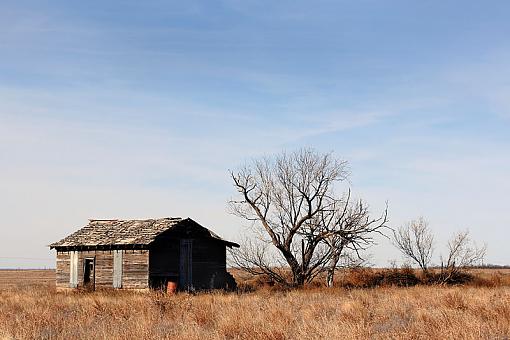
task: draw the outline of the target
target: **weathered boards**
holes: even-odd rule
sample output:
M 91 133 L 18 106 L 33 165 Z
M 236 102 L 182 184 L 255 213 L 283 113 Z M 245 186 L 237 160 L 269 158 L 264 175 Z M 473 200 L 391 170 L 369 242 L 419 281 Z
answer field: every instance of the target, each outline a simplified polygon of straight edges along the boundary
M 239 245 L 223 239 L 211 231 L 189 218 L 163 218 L 161 219 L 133 220 L 90 220 L 87 225 L 65 238 L 50 245 L 50 249 L 56 249 L 56 286 L 61 289 L 78 288 L 94 289 L 99 288 L 134 289 L 165 289 L 169 282 L 178 285 L 179 290 L 219 289 L 235 288 L 235 281 L 226 269 L 226 247 L 239 247 Z

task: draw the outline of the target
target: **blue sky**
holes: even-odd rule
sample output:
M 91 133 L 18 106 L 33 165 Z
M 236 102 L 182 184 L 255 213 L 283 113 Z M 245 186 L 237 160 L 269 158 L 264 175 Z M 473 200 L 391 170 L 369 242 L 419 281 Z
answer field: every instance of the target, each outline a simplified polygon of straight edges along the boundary
M 352 192 L 368 201 L 376 214 L 388 200 L 392 227 L 418 216 L 426 215 L 437 235 L 439 250 L 453 230 L 469 228 L 475 239 L 488 244 L 488 263 L 510 263 L 505 241 L 509 238 L 510 144 L 510 3 L 506 1 L 320 1 L 308 2 L 286 1 L 178 1 L 2 1 L 0 5 L 0 204 L 1 210 L 0 267 L 53 266 L 53 257 L 45 246 L 86 223 L 87 218 L 189 216 L 235 240 L 243 231 L 243 222 L 227 213 L 226 202 L 234 193 L 227 172 L 253 157 L 309 146 L 322 151 L 331 151 L 350 162 Z M 375 264 L 384 265 L 400 256 L 383 241 L 372 249 Z

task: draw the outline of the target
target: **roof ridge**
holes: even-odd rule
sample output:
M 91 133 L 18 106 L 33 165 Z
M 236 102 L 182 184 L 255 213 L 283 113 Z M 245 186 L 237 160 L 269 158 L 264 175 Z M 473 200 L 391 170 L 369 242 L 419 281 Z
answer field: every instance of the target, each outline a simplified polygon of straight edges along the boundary
M 151 218 L 131 219 L 95 219 L 97 218 L 91 219 L 89 217 L 88 221 L 91 222 L 96 222 L 125 221 L 147 221 L 166 220 L 181 220 L 184 218 L 178 217 L 163 217 L 159 218 Z
M 118 246 L 134 244 L 139 245 L 148 245 L 154 241 L 160 234 L 179 225 L 183 225 L 185 228 L 197 226 L 208 231 L 208 236 L 215 238 L 230 245 L 236 246 L 236 244 L 222 239 L 218 235 L 189 218 L 185 219 L 178 217 L 165 217 L 167 218 L 136 220 L 120 220 L 116 219 L 102 220 L 89 220 L 88 224 L 61 240 L 57 242 L 50 244 L 50 248 L 54 248 L 61 247 L 65 248 L 81 246 L 87 246 L 91 247 L 100 246 Z

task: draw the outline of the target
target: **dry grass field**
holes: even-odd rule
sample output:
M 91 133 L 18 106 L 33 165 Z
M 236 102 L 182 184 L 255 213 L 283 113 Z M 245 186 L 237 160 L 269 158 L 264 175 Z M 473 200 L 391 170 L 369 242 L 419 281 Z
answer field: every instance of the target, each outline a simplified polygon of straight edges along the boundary
M 510 335 L 510 272 L 485 270 L 478 273 L 486 278 L 477 284 L 462 286 L 433 286 L 358 288 L 336 288 L 330 289 L 319 287 L 290 291 L 284 291 L 264 286 L 252 293 L 214 293 L 165 295 L 156 293 L 141 293 L 106 291 L 67 293 L 56 293 L 51 280 L 53 272 L 24 272 L 0 271 L 0 338 L 7 339 L 176 339 L 388 339 L 508 339 Z
M 36 286 L 52 286 L 55 281 L 55 274 L 54 270 L 0 270 L 0 289 L 11 288 L 28 288 Z

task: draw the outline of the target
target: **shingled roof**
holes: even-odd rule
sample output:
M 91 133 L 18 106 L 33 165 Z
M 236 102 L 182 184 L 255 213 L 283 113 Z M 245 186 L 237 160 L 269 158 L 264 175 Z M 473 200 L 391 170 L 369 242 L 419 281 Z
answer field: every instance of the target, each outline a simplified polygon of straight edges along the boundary
M 72 234 L 61 240 L 49 245 L 50 249 L 55 248 L 80 247 L 109 246 L 136 245 L 140 246 L 148 245 L 154 241 L 158 235 L 179 225 L 184 222 L 191 222 L 207 231 L 210 237 L 223 242 L 230 246 L 239 247 L 236 243 L 224 240 L 213 232 L 188 218 L 186 219 L 168 217 L 168 218 L 137 220 L 121 220 L 117 219 L 107 220 L 99 220 L 91 219 L 88 224 Z

